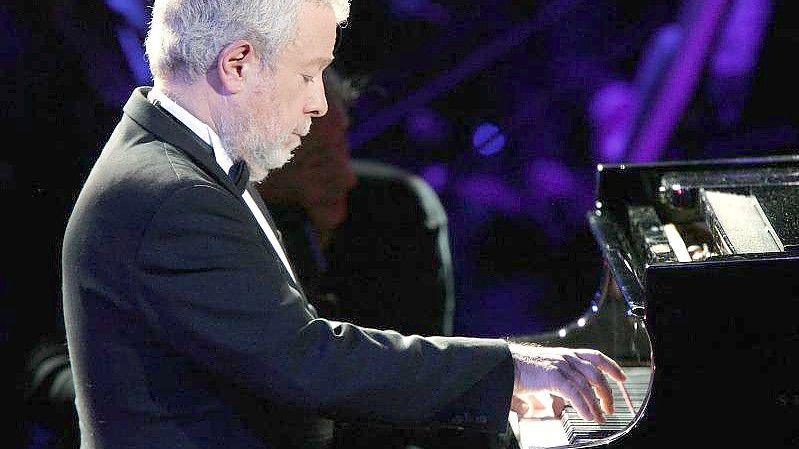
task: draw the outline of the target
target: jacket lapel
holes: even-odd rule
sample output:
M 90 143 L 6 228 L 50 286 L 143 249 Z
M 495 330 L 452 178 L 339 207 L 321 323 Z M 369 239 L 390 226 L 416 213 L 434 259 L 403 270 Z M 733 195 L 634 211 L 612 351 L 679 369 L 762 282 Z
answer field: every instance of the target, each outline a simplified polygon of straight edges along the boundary
M 258 192 L 254 187 L 252 183 L 248 183 L 247 190 L 271 227 L 274 231 L 283 250 L 294 274 L 298 277 L 299 273 L 296 266 L 292 262 L 292 256 L 287 249 L 283 240 L 281 231 L 277 226 L 268 210 L 267 206 Z M 291 284 L 301 292 L 305 298 L 305 293 L 298 281 L 295 282 L 291 275 L 286 271 L 286 276 L 291 280 Z
M 158 138 L 180 148 L 217 182 L 236 195 L 240 197 L 240 191 L 233 182 L 217 163 L 213 155 L 213 149 L 193 132 L 162 109 L 156 107 L 148 101 L 147 96 L 152 87 L 140 87 L 135 90 L 123 109 L 126 115 Z
M 242 197 L 242 191 L 228 175 L 223 171 L 214 158 L 213 148 L 201 139 L 193 132 L 162 109 L 155 106 L 147 100 L 147 95 L 152 87 L 140 87 L 135 90 L 123 109 L 125 113 L 135 122 L 160 139 L 167 142 L 183 151 L 220 184 L 240 199 L 244 208 L 248 207 Z M 248 181 L 247 189 L 258 207 L 275 233 L 285 253 L 293 271 L 297 273 L 296 267 L 290 262 L 290 255 L 283 244 L 280 232 L 266 206 L 256 189 Z M 306 299 L 305 293 L 299 283 L 295 281 L 283 264 L 279 263 L 288 282 Z M 264 240 L 268 242 L 268 238 L 253 217 L 255 223 Z M 270 250 L 276 251 L 270 244 Z M 308 304 L 311 309 L 316 313 L 312 306 Z M 275 257 L 280 259 L 275 251 Z

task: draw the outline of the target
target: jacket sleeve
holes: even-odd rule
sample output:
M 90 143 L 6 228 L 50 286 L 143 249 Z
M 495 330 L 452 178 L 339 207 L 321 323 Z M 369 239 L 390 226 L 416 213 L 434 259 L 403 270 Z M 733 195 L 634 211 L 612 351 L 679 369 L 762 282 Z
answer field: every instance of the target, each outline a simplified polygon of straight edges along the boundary
M 271 402 L 293 406 L 336 419 L 367 419 L 394 424 L 453 425 L 499 432 L 506 429 L 513 379 L 513 363 L 505 340 L 407 335 L 317 318 L 300 292 L 291 285 L 277 258 L 246 206 L 228 192 L 205 184 L 180 189 L 163 202 L 145 231 L 137 257 L 137 302 L 152 332 L 180 352 L 211 372 L 247 388 Z

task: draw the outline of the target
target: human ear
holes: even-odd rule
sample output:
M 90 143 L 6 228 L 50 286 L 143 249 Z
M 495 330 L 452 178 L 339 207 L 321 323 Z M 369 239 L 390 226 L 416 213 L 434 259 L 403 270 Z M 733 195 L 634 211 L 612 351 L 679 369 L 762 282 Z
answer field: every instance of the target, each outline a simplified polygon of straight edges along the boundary
M 255 55 L 253 46 L 249 41 L 243 40 L 237 40 L 224 47 L 218 56 L 216 68 L 217 74 L 224 90 L 231 93 L 238 93 L 243 88 L 246 74 L 251 71 L 254 66 L 259 63 Z

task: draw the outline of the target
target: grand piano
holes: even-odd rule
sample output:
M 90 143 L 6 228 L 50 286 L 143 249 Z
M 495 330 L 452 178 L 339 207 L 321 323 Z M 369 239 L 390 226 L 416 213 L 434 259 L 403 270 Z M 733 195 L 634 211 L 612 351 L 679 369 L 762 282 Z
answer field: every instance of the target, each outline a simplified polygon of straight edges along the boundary
M 589 226 L 602 255 L 604 273 L 595 294 L 583 315 L 548 333 L 518 336 L 511 339 L 553 346 L 597 348 L 618 361 L 627 372 L 628 406 L 619 387 L 614 387 L 616 411 L 603 425 L 585 422 L 568 405 L 560 417 L 519 417 L 511 412 L 512 444 L 523 449 L 564 446 L 629 448 L 666 447 L 799 447 L 799 156 L 776 156 L 756 158 L 604 165 L 597 166 L 596 206 L 586 214 Z

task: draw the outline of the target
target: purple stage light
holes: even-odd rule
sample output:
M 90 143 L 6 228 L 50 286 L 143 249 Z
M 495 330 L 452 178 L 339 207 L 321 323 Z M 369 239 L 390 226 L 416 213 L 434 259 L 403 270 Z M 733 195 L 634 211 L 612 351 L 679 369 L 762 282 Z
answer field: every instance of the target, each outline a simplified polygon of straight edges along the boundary
M 405 121 L 406 131 L 409 136 L 418 144 L 427 147 L 439 144 L 445 140 L 448 134 L 448 121 L 437 112 L 427 107 L 421 107 L 416 109 L 407 116 Z
M 421 176 L 431 185 L 434 190 L 440 193 L 446 186 L 449 180 L 449 167 L 443 163 L 433 163 L 422 168 L 420 172 Z
M 485 173 L 479 173 L 461 177 L 457 182 L 455 189 L 459 197 L 463 199 L 475 209 L 493 210 L 505 214 L 514 215 L 520 213 L 522 206 L 522 200 L 519 192 L 512 186 L 507 183 L 505 179 L 498 175 Z
M 472 135 L 472 144 L 475 150 L 482 156 L 490 156 L 498 153 L 502 151 L 506 142 L 506 138 L 497 125 L 490 123 L 483 123 L 475 128 Z
M 737 0 L 732 6 L 724 27 L 721 32 L 710 62 L 708 85 L 708 89 L 716 110 L 717 119 L 722 126 L 731 127 L 739 120 L 747 100 L 751 82 L 770 17 L 771 3 L 767 0 Z
M 710 65 L 710 69 L 713 74 L 720 76 L 741 76 L 748 75 L 755 67 L 763 41 L 763 37 L 770 19 L 771 2 L 767 0 L 738 0 L 733 3 L 724 27 L 721 32 Z
M 635 162 L 644 162 L 655 161 L 660 159 L 679 119 L 682 115 L 693 95 L 720 24 L 731 0 L 705 0 L 696 2 L 685 31 L 681 44 L 665 74 L 665 78 L 662 82 L 653 105 L 649 109 L 646 120 L 636 138 L 628 159 Z
M 559 160 L 546 158 L 541 158 L 530 162 L 527 167 L 526 174 L 526 186 L 529 192 L 540 196 L 548 201 L 554 198 L 566 198 L 571 196 L 578 190 L 579 186 L 578 180 L 573 172 Z
M 638 102 L 637 91 L 630 83 L 622 81 L 615 81 L 609 83 L 598 90 L 593 96 L 589 105 L 589 114 L 593 129 L 593 139 L 592 144 L 596 159 L 601 162 L 617 162 L 624 159 L 633 119 L 637 112 Z

